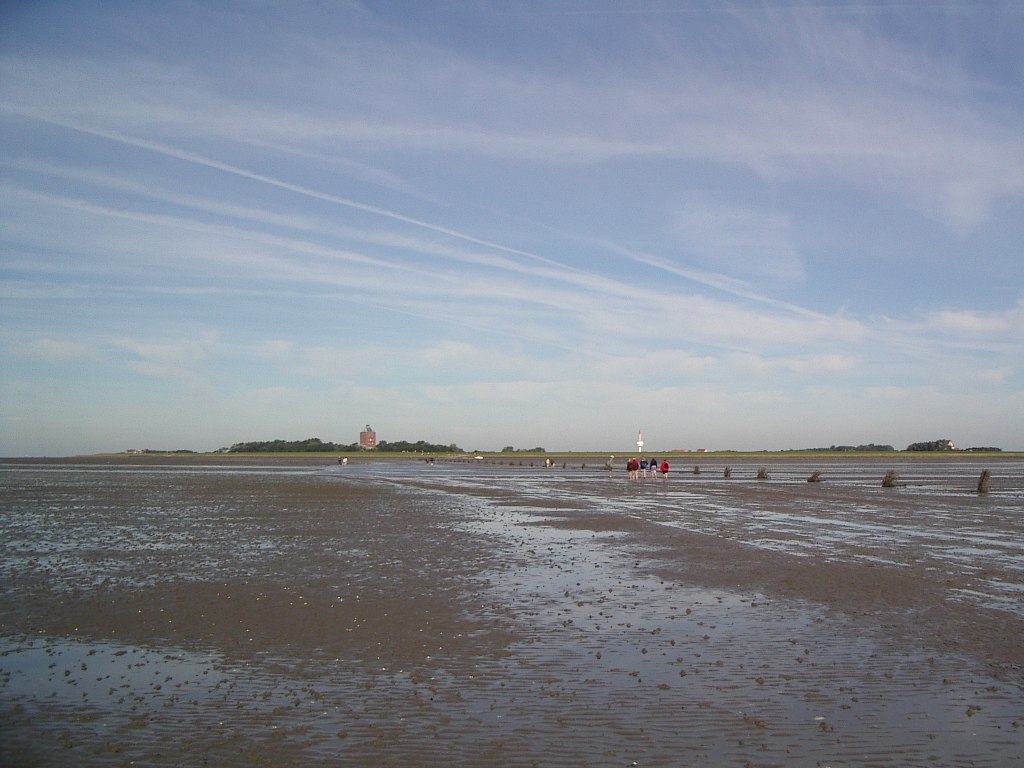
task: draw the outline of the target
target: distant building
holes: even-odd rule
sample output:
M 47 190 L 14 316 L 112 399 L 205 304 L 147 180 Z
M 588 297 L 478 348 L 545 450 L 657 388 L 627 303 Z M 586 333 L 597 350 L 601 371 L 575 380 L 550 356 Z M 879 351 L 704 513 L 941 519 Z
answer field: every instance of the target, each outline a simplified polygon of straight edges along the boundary
M 365 430 L 360 432 L 359 443 L 360 448 L 364 450 L 375 450 L 377 447 L 377 439 L 376 434 L 369 425 L 366 425 Z

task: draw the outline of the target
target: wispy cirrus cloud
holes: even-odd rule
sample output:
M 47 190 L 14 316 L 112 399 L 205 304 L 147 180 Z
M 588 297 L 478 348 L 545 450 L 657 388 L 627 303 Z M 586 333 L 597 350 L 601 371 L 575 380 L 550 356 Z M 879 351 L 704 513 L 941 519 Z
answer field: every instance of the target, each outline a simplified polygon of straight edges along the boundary
M 550 259 L 514 251 L 481 244 L 475 251 L 395 232 L 322 227 L 320 233 L 355 242 L 352 248 L 333 247 L 273 231 L 285 224 L 306 234 L 317 225 L 307 220 L 263 217 L 253 211 L 228 209 L 193 198 L 179 198 L 203 211 L 237 215 L 242 221 L 236 225 L 98 204 L 90 200 L 9 188 L 10 195 L 73 210 L 89 216 L 109 217 L 175 231 L 175 249 L 181 252 L 177 262 L 192 264 L 196 280 L 216 271 L 245 267 L 247 277 L 258 264 L 264 280 L 272 276 L 293 282 L 367 292 L 371 302 L 429 317 L 448 315 L 455 322 L 485 322 L 490 315 L 492 329 L 514 323 L 522 303 L 550 309 L 557 316 L 569 317 L 594 333 L 624 327 L 627 321 L 637 325 L 658 323 L 660 317 L 700 317 L 705 324 L 704 337 L 710 342 L 723 339 L 794 340 L 815 335 L 833 336 L 849 322 L 819 315 L 814 323 L 793 307 L 781 307 L 782 313 L 766 313 L 701 296 L 640 286 L 560 264 Z M 746 297 L 731 284 L 691 271 L 678 273 L 696 282 L 712 284 Z M 146 249 L 157 248 L 165 264 L 171 254 L 165 241 L 148 241 Z M 362 245 L 388 246 L 388 256 L 368 255 Z M 458 313 L 458 301 L 466 299 L 468 316 Z M 104 247 L 119 247 L 104 233 Z M 195 262 L 192 253 L 208 253 L 202 262 Z M 507 316 L 494 316 L 501 307 L 507 307 Z M 488 298 L 493 302 L 485 308 L 479 302 Z M 397 274 L 412 278 L 395 282 Z M 350 266 L 363 266 L 369 269 L 353 271 Z M 122 244 L 133 240 L 119 235 Z
M 117 339 L 113 342 L 113 346 L 127 354 L 127 366 L 138 373 L 157 378 L 196 383 L 202 381 L 201 367 L 216 354 L 221 345 L 220 339 L 216 333 L 207 331 L 189 339 L 156 340 L 125 337 Z
M 124 129 L 165 137 L 212 136 L 318 153 L 325 145 L 348 146 L 367 157 L 395 151 L 480 156 L 533 163 L 600 163 L 615 158 L 659 158 L 746 166 L 757 173 L 782 180 L 835 179 L 878 190 L 960 230 L 985 220 L 995 201 L 1024 194 L 1024 151 L 1015 124 L 1006 121 L 997 101 L 967 109 L 948 100 L 971 86 L 968 76 L 946 58 L 880 34 L 868 23 L 826 10 L 737 9 L 713 22 L 729 45 L 730 67 L 710 66 L 707 45 L 655 45 L 608 70 L 569 66 L 557 75 L 495 63 L 409 36 L 383 46 L 373 32 L 344 51 L 315 50 L 318 67 L 330 74 L 314 100 L 294 101 L 279 90 L 252 101 L 210 85 L 178 65 L 142 60 L 131 66 L 94 59 L 75 62 L 6 58 L 2 67 L 10 73 L 4 100 L 39 118 L 109 133 Z M 54 103 L 40 85 L 76 77 L 66 99 Z M 679 34 L 679 28 L 659 31 L 652 24 L 646 34 L 653 39 Z M 766 57 L 774 77 L 766 85 L 762 76 Z M 297 71 L 285 80 L 298 85 L 301 77 Z
M 60 366 L 95 378 L 132 371 L 140 404 L 148 387 L 216 379 L 203 401 L 228 424 L 249 404 L 286 402 L 297 423 L 315 425 L 326 392 L 364 420 L 377 412 L 428 432 L 432 418 L 476 434 L 550 426 L 555 436 L 633 431 L 633 413 L 621 404 L 658 398 L 664 429 L 741 439 L 746 432 L 807 428 L 804 398 L 823 413 L 821 431 L 859 429 L 857 413 L 879 413 L 880 424 L 927 423 L 929 406 L 969 412 L 956 388 L 983 387 L 994 401 L 1012 405 L 1019 383 L 1021 285 L 1014 268 L 1024 187 L 1016 30 L 1022 15 L 960 4 L 632 5 L 598 2 L 583 7 L 433 8 L 429 18 L 362 5 L 282 13 L 263 6 L 154 11 L 143 4 L 112 25 L 97 6 L 92 39 L 77 39 L 73 22 L 59 49 L 29 24 L 0 53 L 0 232 L 0 321 L 15 340 L 37 340 L 34 360 L 66 361 L 50 368 L 21 360 L 23 370 L 52 377 Z M 202 43 L 223 27 L 236 32 L 208 52 Z M 901 395 L 888 402 L 877 393 L 895 383 Z M 277 431 L 288 419 L 260 422 Z
M 763 282 L 786 283 L 804 280 L 805 273 L 800 256 L 791 241 L 789 218 L 782 212 L 712 202 L 703 196 L 691 195 L 680 201 L 673 215 L 673 227 L 678 234 L 681 247 L 696 260 L 718 270 L 724 266 L 730 273 L 744 276 L 753 283 Z
M 76 363 L 95 356 L 97 350 L 86 341 L 72 338 L 56 338 L 43 336 L 14 342 L 5 346 L 9 352 L 18 356 L 58 364 Z
M 929 330 L 944 334 L 949 334 L 959 338 L 985 338 L 996 340 L 1016 341 L 1024 347 L 1024 297 L 1015 306 L 1005 310 L 995 311 L 961 310 L 946 309 L 929 314 L 925 319 L 926 326 Z

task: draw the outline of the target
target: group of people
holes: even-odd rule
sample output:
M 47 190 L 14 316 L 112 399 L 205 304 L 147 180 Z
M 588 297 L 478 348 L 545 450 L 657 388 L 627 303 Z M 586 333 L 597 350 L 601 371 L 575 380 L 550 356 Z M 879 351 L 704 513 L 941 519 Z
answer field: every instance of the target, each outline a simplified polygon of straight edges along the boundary
M 637 479 L 650 477 L 653 478 L 658 476 L 659 472 L 663 478 L 667 479 L 669 471 L 669 463 L 665 459 L 659 464 L 657 459 L 650 459 L 652 460 L 631 458 L 627 463 L 627 470 L 629 479 Z

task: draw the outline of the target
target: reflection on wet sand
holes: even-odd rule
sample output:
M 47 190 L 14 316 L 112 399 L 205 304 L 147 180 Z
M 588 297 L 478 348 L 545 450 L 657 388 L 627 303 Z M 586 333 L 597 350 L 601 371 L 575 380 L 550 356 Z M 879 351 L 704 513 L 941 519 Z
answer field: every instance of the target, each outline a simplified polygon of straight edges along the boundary
M 300 463 L 0 466 L 3 535 L 0 667 L 5 765 L 287 765 L 310 764 L 387 765 L 1007 765 L 1024 756 L 1022 615 L 1004 605 L 1021 585 L 1019 520 L 1006 515 L 1021 499 L 998 470 L 985 499 L 957 492 L 933 466 L 913 496 L 885 494 L 876 468 L 826 467 L 821 483 L 806 484 L 807 466 L 772 467 L 769 483 L 745 482 L 743 465 L 733 460 L 733 479 L 711 470 L 666 484 L 631 484 L 600 470 L 398 464 L 328 468 Z

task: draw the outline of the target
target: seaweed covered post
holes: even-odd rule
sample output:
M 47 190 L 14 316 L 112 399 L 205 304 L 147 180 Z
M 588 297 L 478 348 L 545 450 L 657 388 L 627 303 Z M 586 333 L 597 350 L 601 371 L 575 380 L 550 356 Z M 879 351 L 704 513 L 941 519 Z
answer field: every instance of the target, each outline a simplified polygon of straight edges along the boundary
M 821 471 L 815 471 L 808 477 L 807 482 L 810 483 L 816 483 L 821 481 Z
M 723 471 L 723 476 L 726 480 L 727 479 L 731 478 L 731 475 L 732 471 L 730 466 L 725 466 L 724 470 Z
M 757 471 L 756 479 L 761 480 L 768 480 L 769 476 L 766 468 L 762 467 Z
M 977 494 L 986 494 L 989 490 L 989 484 L 991 476 L 989 469 L 984 469 L 981 474 L 977 486 Z
M 896 486 L 898 479 L 898 474 L 893 470 L 889 470 L 884 477 L 882 481 L 882 487 L 887 488 L 892 488 Z

